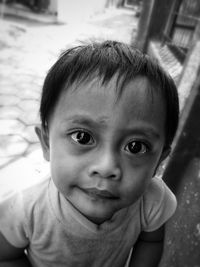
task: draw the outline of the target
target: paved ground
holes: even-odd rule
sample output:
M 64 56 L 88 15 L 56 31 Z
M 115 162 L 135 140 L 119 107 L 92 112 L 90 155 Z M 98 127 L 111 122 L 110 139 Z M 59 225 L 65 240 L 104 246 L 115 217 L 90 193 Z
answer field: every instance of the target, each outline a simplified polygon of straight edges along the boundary
M 130 43 L 136 32 L 137 28 L 138 18 L 135 16 L 136 10 L 132 9 L 107 9 L 104 13 L 96 16 L 88 21 L 69 25 L 47 24 L 13 18 L 1 20 L 0 25 L 0 126 L 0 181 L 1 191 L 8 187 L 6 186 L 21 187 L 31 180 L 37 179 L 44 175 L 48 170 L 48 165 L 44 162 L 37 138 L 34 131 L 35 124 L 39 122 L 38 112 L 40 95 L 43 80 L 47 71 L 64 48 L 80 41 L 92 38 L 104 38 L 115 39 Z

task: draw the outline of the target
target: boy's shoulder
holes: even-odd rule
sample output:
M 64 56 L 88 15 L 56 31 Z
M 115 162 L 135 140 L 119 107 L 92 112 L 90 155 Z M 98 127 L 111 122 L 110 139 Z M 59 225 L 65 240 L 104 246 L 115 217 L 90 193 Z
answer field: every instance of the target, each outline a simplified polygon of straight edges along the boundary
M 13 245 L 17 247 L 26 247 L 32 235 L 35 225 L 39 225 L 37 221 L 41 222 L 41 214 L 44 218 L 46 214 L 45 212 L 48 201 L 48 185 L 50 181 L 50 178 L 42 179 L 35 183 L 29 184 L 29 186 L 13 191 L 8 192 L 7 194 L 1 195 L 0 202 L 0 230 L 5 236 L 8 241 Z
M 158 178 L 153 178 L 142 198 L 141 212 L 143 220 L 143 225 L 145 229 L 145 231 L 152 231 L 158 228 L 159 227 L 172 216 L 176 209 L 177 204 L 175 195 L 173 193 L 162 179 Z
M 50 182 L 50 178 L 49 177 L 45 177 L 35 183 L 21 190 L 20 191 L 19 193 L 21 200 L 25 206 L 24 208 L 26 209 L 26 206 L 29 206 L 30 208 L 39 205 L 41 206 L 46 202 L 48 193 L 48 187 Z
M 38 196 L 44 193 L 46 192 L 44 191 L 47 191 L 49 183 L 50 183 L 51 178 L 49 176 L 45 176 L 47 177 L 42 178 L 36 182 L 31 184 L 32 185 L 28 186 L 21 190 L 20 191 L 21 194 L 28 197 L 37 195 Z
M 50 177 L 44 177 L 46 178 L 42 178 L 36 182 L 30 184 L 23 188 L 15 190 L 11 190 L 3 193 L 0 196 L 0 207 L 11 206 L 11 205 L 18 206 L 24 209 L 27 203 L 29 207 L 30 206 L 34 206 L 37 202 L 41 203 L 41 200 L 44 199 L 45 194 L 47 194 L 48 189 L 48 185 L 50 181 Z
M 165 183 L 161 178 L 153 177 L 144 195 L 144 200 L 150 200 L 154 202 L 162 201 L 162 200 L 166 193 L 166 190 L 168 191 L 169 190 L 167 193 L 171 192 L 168 187 Z
M 144 195 L 143 196 L 143 202 L 147 205 L 154 205 L 156 202 L 156 205 L 160 204 L 161 205 L 165 204 L 166 202 L 175 203 L 176 205 L 176 197 L 164 181 L 160 178 L 153 177 Z

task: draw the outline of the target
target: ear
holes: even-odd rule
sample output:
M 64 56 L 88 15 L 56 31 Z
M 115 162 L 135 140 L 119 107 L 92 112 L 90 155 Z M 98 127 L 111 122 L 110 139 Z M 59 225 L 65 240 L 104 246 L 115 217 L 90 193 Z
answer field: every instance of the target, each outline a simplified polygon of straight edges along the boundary
M 49 137 L 48 130 L 44 130 L 44 128 L 40 125 L 35 127 L 35 131 L 39 139 L 42 149 L 43 153 L 43 158 L 44 156 L 45 160 L 49 161 L 50 159 L 50 152 L 49 141 Z

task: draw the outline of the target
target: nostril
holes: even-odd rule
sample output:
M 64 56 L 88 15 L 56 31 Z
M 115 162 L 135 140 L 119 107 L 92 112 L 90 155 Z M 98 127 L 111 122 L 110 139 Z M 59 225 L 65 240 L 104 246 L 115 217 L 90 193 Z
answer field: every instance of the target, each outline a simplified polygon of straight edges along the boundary
M 97 177 L 107 179 L 114 179 L 112 180 L 116 179 L 114 180 L 120 179 L 121 175 L 121 171 L 119 169 L 111 170 L 106 170 L 100 169 L 102 170 L 95 170 L 91 171 L 90 169 L 89 175 L 92 177 Z
M 120 162 L 117 158 L 116 154 L 109 151 L 106 151 L 97 158 L 92 161 L 90 166 L 89 167 L 88 172 L 89 170 L 89 176 L 92 177 L 97 177 L 107 179 L 111 179 L 116 180 L 121 178 L 121 169 Z
M 95 176 L 99 175 L 97 171 L 93 171 L 92 175 L 93 174 Z
M 109 174 L 107 178 L 112 178 L 113 179 L 117 177 L 117 175 L 115 174 L 111 174 L 110 176 Z

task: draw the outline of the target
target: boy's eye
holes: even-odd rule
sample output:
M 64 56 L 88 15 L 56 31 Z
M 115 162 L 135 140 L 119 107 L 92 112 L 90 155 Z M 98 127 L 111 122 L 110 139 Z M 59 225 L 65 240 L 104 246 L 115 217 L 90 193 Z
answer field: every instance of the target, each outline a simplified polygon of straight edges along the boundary
M 73 133 L 72 132 L 71 137 L 73 140 L 74 141 L 82 145 L 90 145 L 94 143 L 94 141 L 92 137 L 89 133 L 82 131 L 78 131 Z
M 147 145 L 140 141 L 133 141 L 129 143 L 128 143 L 125 148 L 125 150 L 133 154 L 146 154 L 144 153 L 148 152 L 149 149 Z

